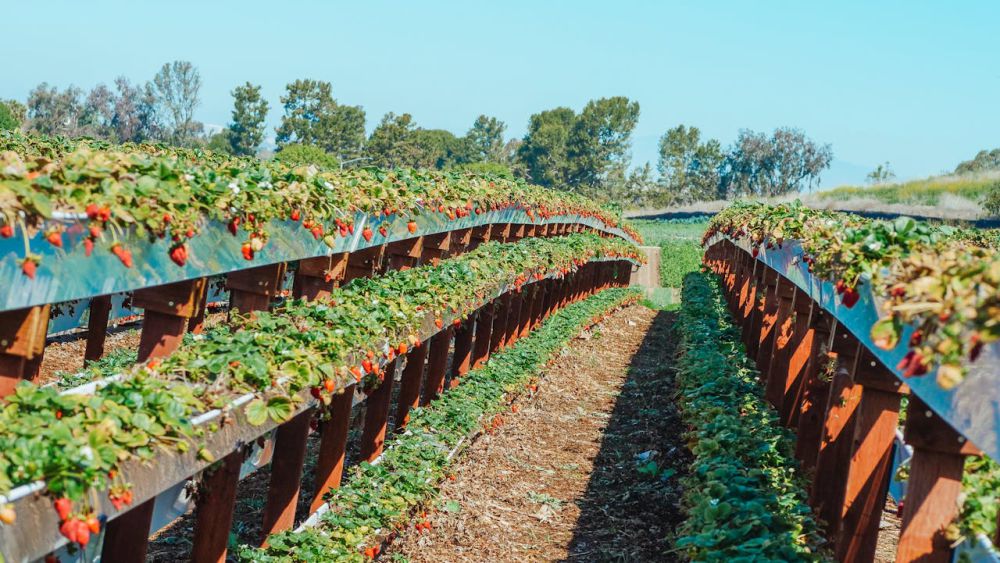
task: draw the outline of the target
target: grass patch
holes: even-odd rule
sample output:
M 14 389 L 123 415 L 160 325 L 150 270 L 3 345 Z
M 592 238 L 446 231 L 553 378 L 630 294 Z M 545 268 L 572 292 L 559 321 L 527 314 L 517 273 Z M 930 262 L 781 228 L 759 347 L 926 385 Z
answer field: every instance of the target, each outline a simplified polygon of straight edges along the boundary
M 816 194 L 820 199 L 845 201 L 859 198 L 872 199 L 890 204 L 938 205 L 944 195 L 956 196 L 975 202 L 981 202 L 992 187 L 997 184 L 998 176 L 985 174 L 983 175 L 955 176 L 939 176 L 905 182 L 871 186 L 844 186 Z

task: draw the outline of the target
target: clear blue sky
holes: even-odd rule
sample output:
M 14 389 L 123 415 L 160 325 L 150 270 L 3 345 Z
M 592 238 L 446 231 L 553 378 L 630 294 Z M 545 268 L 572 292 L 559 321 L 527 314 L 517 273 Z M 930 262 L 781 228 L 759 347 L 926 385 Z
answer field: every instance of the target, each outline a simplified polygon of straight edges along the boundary
M 52 1 L 6 1 L 1 46 L 0 98 L 24 99 L 37 82 L 89 87 L 124 74 L 135 81 L 149 80 L 162 63 L 179 58 L 193 61 L 203 76 L 202 102 L 196 118 L 214 125 L 229 120 L 231 88 L 247 80 L 262 85 L 271 104 L 271 132 L 280 119 L 279 98 L 287 81 L 305 77 L 331 81 L 338 101 L 365 107 L 370 130 L 386 111 L 410 112 L 420 126 L 465 132 L 480 112 L 496 116 L 508 123 L 508 136 L 522 136 L 530 113 L 564 104 L 578 110 L 591 98 L 623 94 L 641 103 L 641 118 L 634 137 L 633 162 L 655 161 L 657 137 L 679 122 L 696 126 L 726 144 L 743 128 L 767 130 L 786 125 L 801 127 L 815 140 L 832 143 L 837 162 L 822 184 L 858 181 L 876 164 L 887 160 L 903 179 L 947 171 L 982 148 L 1000 147 L 1000 3 L 996 0 L 945 2 L 786 1 L 644 2 L 606 1 L 431 2 L 209 1 Z

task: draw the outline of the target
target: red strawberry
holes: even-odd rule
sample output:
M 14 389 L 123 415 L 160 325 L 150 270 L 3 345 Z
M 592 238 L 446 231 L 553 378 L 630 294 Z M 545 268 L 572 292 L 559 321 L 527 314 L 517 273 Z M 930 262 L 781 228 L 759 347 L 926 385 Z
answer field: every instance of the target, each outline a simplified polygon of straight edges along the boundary
M 72 543 L 76 543 L 78 539 L 78 529 L 74 521 L 66 520 L 60 526 L 59 530 L 61 534 L 65 537 Z
M 355 376 L 356 381 L 359 382 L 361 381 L 363 375 L 360 368 L 357 366 L 352 366 L 350 369 L 351 373 Z
M 188 256 L 186 246 L 182 244 L 176 246 L 171 249 L 169 254 L 172 261 L 181 267 L 185 266 Z
M 858 301 L 860 297 L 859 293 L 856 288 L 848 288 L 843 291 L 842 300 L 843 304 L 848 308 L 852 308 Z
M 97 213 L 97 217 L 100 221 L 105 222 L 109 221 L 111 217 L 111 211 L 110 207 L 105 205 L 100 208 Z
M 380 226 L 378 230 L 380 234 L 385 238 L 388 234 L 387 228 L 383 225 L 381 226 Z
M 343 237 L 347 237 L 349 233 L 348 228 L 344 225 L 343 224 L 339 226 L 338 231 L 340 236 Z
M 240 217 L 234 217 L 228 225 L 228 229 L 231 234 L 235 236 L 238 232 L 238 228 L 240 223 Z
M 28 257 L 23 260 L 21 264 L 22 268 L 22 272 L 30 279 L 35 279 L 37 264 L 35 259 Z
M 417 224 L 416 222 L 412 220 L 408 222 L 407 227 L 408 231 L 412 234 L 416 232 L 417 230 Z
M 311 395 L 315 398 L 319 400 L 321 396 L 321 392 L 319 387 L 312 387 L 310 390 Z
M 60 232 L 56 230 L 50 230 L 46 235 L 46 239 L 49 243 L 58 248 L 62 248 L 63 246 L 62 237 Z
M 162 218 L 164 223 L 167 224 L 169 224 L 170 223 L 172 219 L 170 215 L 171 214 L 165 213 Z
M 366 359 L 361 362 L 362 369 L 363 369 L 365 373 L 370 373 L 373 371 L 373 367 L 374 367 L 372 363 L 369 359 Z
M 244 259 L 248 261 L 253 260 L 254 256 L 254 252 L 251 245 L 248 243 L 244 243 L 241 247 L 241 251 Z
M 332 379 L 326 379 L 324 382 L 324 388 L 325 388 L 327 392 L 332 393 L 336 390 L 336 385 L 334 380 Z
M 406 343 L 400 343 L 398 346 L 398 353 L 401 355 L 406 354 L 408 349 Z
M 112 246 L 111 250 L 120 260 L 126 268 L 131 268 L 133 264 L 131 252 L 119 243 Z
M 313 227 L 312 226 L 311 232 L 315 239 L 317 240 L 321 237 L 323 233 L 323 229 L 321 226 L 317 225 Z
M 293 221 L 299 221 L 301 215 L 299 210 L 297 209 L 296 209 L 292 211 L 290 215 L 290 219 Z
M 14 235 L 14 231 L 13 226 L 9 224 L 4 224 L 0 229 L 0 237 L 7 238 L 12 238 Z
M 100 531 L 101 525 L 99 519 L 95 515 L 91 515 L 86 519 L 86 524 L 90 532 L 97 535 Z
M 100 226 L 96 224 L 93 224 L 89 226 L 88 230 L 91 238 L 95 239 L 99 238 L 102 234 L 102 230 Z
M 94 241 L 89 238 L 85 239 L 84 238 L 85 257 L 91 257 L 94 246 Z
M 71 500 L 65 497 L 61 497 L 54 501 L 54 506 L 61 521 L 68 519 L 72 511 L 73 504 Z
M 347 225 L 348 232 L 351 234 L 354 234 L 355 230 L 353 223 L 351 223 Z
M 99 213 L 99 207 L 95 204 L 91 203 L 86 206 L 85 211 L 88 218 L 93 220 L 97 218 Z
M 443 326 L 443 320 L 440 318 L 436 318 L 434 322 L 435 322 L 435 326 L 439 329 L 441 329 Z
M 362 235 L 364 239 L 368 242 L 372 241 L 373 236 L 373 232 L 372 231 L 369 227 L 365 227 L 362 232 Z

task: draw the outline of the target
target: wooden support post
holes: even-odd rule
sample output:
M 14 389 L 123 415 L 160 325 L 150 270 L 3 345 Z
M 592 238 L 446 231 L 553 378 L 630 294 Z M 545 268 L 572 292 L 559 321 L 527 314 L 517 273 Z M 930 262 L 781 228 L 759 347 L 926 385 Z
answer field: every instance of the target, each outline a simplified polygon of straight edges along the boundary
M 476 322 L 472 358 L 472 368 L 476 369 L 482 366 L 488 359 L 490 354 L 492 335 L 492 327 L 494 320 L 494 302 L 489 302 L 479 309 Z
M 788 427 L 797 427 L 801 395 L 806 369 L 812 350 L 815 333 L 812 328 L 812 316 L 814 309 L 818 315 L 821 307 L 814 303 L 806 292 L 796 289 L 792 305 L 791 327 L 790 336 L 778 359 L 774 379 L 768 382 L 775 385 L 774 393 L 781 423 Z
M 452 231 L 450 233 L 451 238 L 447 255 L 450 256 L 456 256 L 464 253 L 471 249 L 473 229 L 469 228 Z
M 853 383 L 854 366 L 860 345 L 853 335 L 838 325 L 833 338 L 832 350 L 837 358 L 837 367 L 831 382 L 821 441 L 817 457 L 815 477 L 810 498 L 810 502 L 822 520 L 826 522 L 828 535 L 833 538 L 839 528 L 844 496 L 847 469 L 852 451 L 854 416 L 861 394 L 861 387 Z
M 830 340 L 835 320 L 819 307 L 814 307 L 810 322 L 814 333 L 813 344 L 803 386 L 801 399 L 797 401 L 799 405 L 799 413 L 797 425 L 796 456 L 805 471 L 811 473 L 817 458 L 829 396 L 829 381 L 826 376 L 826 371 L 831 359 L 829 355 L 831 348 Z
M 946 528 L 953 523 L 959 512 L 958 496 L 961 492 L 961 483 L 965 457 L 982 453 L 915 396 L 911 396 L 907 411 L 907 419 L 904 434 L 906 442 L 913 447 L 902 522 L 902 528 L 897 550 L 896 562 L 946 563 L 952 560 L 951 542 L 946 538 Z
M 482 225 L 471 229 L 470 241 L 469 241 L 467 250 L 471 251 L 482 244 L 489 241 L 492 230 L 491 225 Z
M 169 355 L 179 346 L 187 328 L 188 320 L 195 314 L 201 294 L 208 278 L 192 280 L 136 291 L 132 300 L 133 307 L 144 309 L 144 313 L 137 360 L 142 363 L 151 358 Z
M 313 300 L 328 297 L 332 291 L 346 277 L 349 253 L 339 253 L 329 256 L 323 256 L 301 260 L 298 265 L 293 282 L 293 297 Z
M 88 328 L 84 358 L 84 364 L 98 360 L 103 356 L 111 307 L 111 295 L 104 295 L 91 298 L 89 309 Z
M 511 297 L 505 330 L 505 335 L 500 347 L 503 349 L 512 346 L 516 340 L 519 334 L 519 325 L 524 302 L 524 296 L 523 291 L 511 290 L 510 293 Z
M 406 362 L 403 368 L 397 400 L 397 406 L 394 421 L 394 428 L 398 430 L 404 427 L 408 423 L 410 410 L 417 407 L 420 403 L 420 391 L 424 373 L 425 363 L 428 353 L 428 342 L 423 342 L 410 348 L 406 355 Z
M 766 381 L 767 372 L 771 359 L 777 327 L 779 301 L 778 296 L 779 286 L 787 283 L 773 269 L 768 269 L 765 278 L 763 309 L 761 313 L 760 330 L 756 349 L 755 362 L 761 376 L 762 381 Z
M 771 342 L 771 347 L 764 356 L 758 355 L 758 360 L 763 360 L 762 374 L 765 378 L 766 399 L 776 408 L 780 408 L 782 395 L 781 391 L 791 349 L 794 344 L 794 331 L 796 316 L 793 306 L 798 287 L 782 277 L 776 287 L 776 296 L 778 303 Z
M 245 314 L 268 309 L 272 300 L 277 297 L 281 290 L 285 269 L 284 262 L 266 266 L 233 272 L 227 275 L 227 286 L 230 290 L 230 310 Z
M 433 336 L 428 343 L 430 347 L 427 365 L 427 375 L 420 404 L 426 405 L 439 396 L 443 392 L 448 359 L 454 327 L 448 326 Z
M 321 440 L 317 459 L 314 495 L 310 505 L 310 513 L 316 512 L 324 503 L 323 498 L 327 492 L 340 486 L 343 472 L 355 387 L 352 385 L 339 394 L 333 396 L 332 401 L 328 408 L 329 419 L 320 421 L 319 430 L 321 434 Z
M 203 478 L 196 510 L 196 521 L 191 558 L 191 561 L 219 563 L 225 563 L 230 531 L 232 524 L 241 465 L 244 459 L 244 452 L 240 450 L 226 456 L 219 465 L 210 470 L 211 474 Z
M 454 388 L 469 371 L 471 366 L 474 330 L 473 329 L 475 322 L 474 316 L 471 316 L 455 328 L 454 335 L 454 351 L 449 380 L 449 388 Z
M 531 328 L 534 311 L 537 307 L 537 294 L 539 287 L 535 283 L 522 288 L 522 305 L 520 319 L 516 339 L 524 338 L 529 332 Z
M 493 327 L 490 344 L 490 355 L 494 354 L 502 348 L 506 338 L 506 333 L 507 319 L 511 305 L 512 295 L 508 292 L 493 301 L 496 305 L 493 320 Z
M 511 224 L 492 224 L 490 228 L 489 240 L 505 243 L 509 241 L 511 230 Z
M 343 283 L 347 283 L 354 279 L 366 277 L 371 277 L 383 271 L 382 265 L 386 251 L 386 245 L 381 245 L 355 251 L 349 254 L 348 261 Z
M 145 362 L 150 359 L 169 355 L 180 345 L 190 318 L 196 313 L 201 296 L 208 281 L 207 277 L 153 288 L 144 289 L 134 293 L 132 303 L 134 307 L 143 308 L 144 312 L 138 352 L 138 362 Z M 150 527 L 155 499 L 150 499 L 108 523 L 102 551 L 102 560 L 130 563 L 139 563 L 145 561 Z
M 50 314 L 50 305 L 43 305 L 24 309 L 0 313 L 0 397 L 10 395 L 22 380 L 33 381 L 37 376 L 44 352 L 47 330 Z
M 437 265 L 443 257 L 447 256 L 451 246 L 452 236 L 450 232 L 424 236 L 423 238 L 420 262 L 422 264 L 429 264 Z
M 410 239 L 389 243 L 386 247 L 386 270 L 406 270 L 418 265 L 422 254 L 423 244 L 423 237 L 415 237 Z
M 755 339 L 757 335 L 751 334 L 753 317 L 756 310 L 759 297 L 757 290 L 759 285 L 758 280 L 758 270 L 764 266 L 756 260 L 751 258 L 752 263 L 750 266 L 747 278 L 747 292 L 746 297 L 742 304 L 737 320 L 741 330 L 741 339 L 747 350 L 749 350 L 751 341 Z
M 892 454 L 902 394 L 909 390 L 863 346 L 856 363 L 854 382 L 862 388 L 861 395 L 855 414 L 851 455 L 848 468 L 839 530 L 835 540 L 837 559 L 842 561 L 874 562 L 882 511 L 886 500 L 892 465 Z
M 383 380 L 374 388 L 368 390 L 367 406 L 360 444 L 360 456 L 362 460 L 371 462 L 381 455 L 383 448 L 387 429 L 388 415 L 391 404 L 394 375 L 397 363 L 395 361 L 386 366 Z
M 201 334 L 204 329 L 205 318 L 207 313 L 208 301 L 208 295 L 210 282 L 206 280 L 198 299 L 196 308 L 192 316 L 188 321 L 187 332 L 194 334 Z
M 313 409 L 308 409 L 279 426 L 275 434 L 275 443 L 271 466 L 271 473 L 267 499 L 263 514 L 261 544 L 265 543 L 268 535 L 290 529 L 294 523 L 296 508 L 300 492 L 303 469 L 310 424 L 314 413 Z
M 744 342 L 749 358 L 756 359 L 761 341 L 761 335 L 765 297 L 768 289 L 765 279 L 770 268 L 761 262 L 755 262 L 757 266 L 754 281 L 754 297 L 750 304 L 751 310 L 744 336 Z

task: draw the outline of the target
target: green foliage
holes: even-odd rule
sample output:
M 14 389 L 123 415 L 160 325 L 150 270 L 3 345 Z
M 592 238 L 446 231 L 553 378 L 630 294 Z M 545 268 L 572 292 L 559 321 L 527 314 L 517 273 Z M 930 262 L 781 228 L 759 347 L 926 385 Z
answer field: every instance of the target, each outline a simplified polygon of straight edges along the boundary
M 427 406 L 413 410 L 405 433 L 396 435 L 383 454 L 378 465 L 362 463 L 353 468 L 347 484 L 330 492 L 325 499 L 334 508 L 321 516 L 318 525 L 299 532 L 284 532 L 270 536 L 267 548 L 241 547 L 238 554 L 239 560 L 271 563 L 295 561 L 339 561 L 362 562 L 369 559 L 364 550 L 380 543 L 382 536 L 403 525 L 412 513 L 432 502 L 440 484 L 454 461 L 449 456 L 460 440 L 491 421 L 492 417 L 505 409 L 511 396 L 541 374 L 543 368 L 581 328 L 603 316 L 611 309 L 635 300 L 638 294 L 633 290 L 619 288 L 607 290 L 557 312 L 515 345 L 493 356 L 486 365 L 467 374 L 459 385 Z M 551 502 L 539 494 L 536 502 Z
M 215 153 L 222 155 L 232 155 L 233 148 L 231 144 L 231 138 L 228 131 L 221 131 L 208 137 L 207 141 L 205 143 L 205 148 Z
M 203 124 L 194 120 L 194 111 L 200 102 L 199 93 L 201 86 L 200 74 L 193 64 L 187 61 L 176 61 L 164 64 L 152 80 L 152 92 L 162 117 L 166 124 L 166 138 L 178 146 L 190 146 L 203 129 Z
M 989 151 L 985 150 L 980 151 L 972 160 L 963 162 L 958 165 L 955 170 L 955 174 L 975 174 L 992 171 L 1000 170 L 1000 147 Z
M 495 162 L 471 162 L 473 163 L 457 164 L 448 168 L 448 170 L 479 175 L 483 176 L 504 178 L 509 179 L 514 179 L 514 174 L 509 165 Z
M 588 187 L 601 189 L 624 183 L 626 170 L 629 164 L 632 131 L 638 122 L 639 114 L 639 104 L 621 96 L 590 101 L 574 122 L 566 147 L 570 170 L 567 180 L 569 188 Z
M 724 158 L 720 143 L 713 138 L 701 143 L 700 130 L 696 127 L 687 128 L 682 124 L 664 133 L 659 142 L 659 161 L 657 167 L 660 177 L 660 184 L 671 196 L 674 202 L 683 204 L 692 202 L 718 199 L 721 166 Z
M 13 112 L 7 104 L 7 103 L 0 101 L 0 130 L 14 130 L 19 128 L 21 124 L 20 120 L 16 118 Z
M 275 154 L 273 158 L 277 161 L 292 167 L 314 165 L 321 168 L 332 169 L 338 168 L 339 164 L 335 155 L 326 152 L 321 148 L 315 145 L 309 145 L 297 143 L 283 145 Z
M 280 99 L 284 109 L 284 115 L 277 131 L 277 142 L 279 146 L 294 143 L 315 145 L 336 156 L 340 162 L 360 157 L 365 143 L 365 111 L 359 106 L 347 106 L 338 104 L 332 96 L 332 87 L 330 83 L 306 79 L 301 79 L 287 85 L 287 92 Z
M 400 115 L 389 112 L 383 118 L 379 124 L 373 131 L 368 140 L 365 151 L 370 160 L 366 164 L 389 169 L 401 167 L 415 167 L 421 164 L 422 151 L 415 134 L 416 128 L 411 115 L 407 113 Z
M 506 161 L 504 149 L 505 147 L 503 135 L 506 128 L 506 124 L 496 118 L 480 115 L 465 136 L 472 152 L 471 157 L 471 162 L 478 162 L 501 163 Z
M 568 184 L 569 170 L 567 147 L 576 116 L 571 108 L 560 107 L 531 115 L 529 121 L 528 130 L 518 151 L 518 158 L 525 166 L 531 181 L 541 186 L 562 188 Z
M 853 199 L 871 199 L 891 204 L 924 205 L 933 206 L 939 205 L 945 195 L 960 197 L 974 202 L 980 201 L 989 194 L 992 186 L 996 184 L 996 179 L 986 175 L 980 176 L 946 176 L 930 177 L 925 179 L 863 187 L 859 186 L 844 186 L 817 194 L 821 199 L 845 201 Z
M 440 170 L 448 168 L 458 162 L 468 162 L 470 150 L 466 139 L 457 137 L 449 131 L 438 129 L 416 129 L 412 134 L 413 140 L 419 149 L 419 157 L 415 164 L 421 168 L 432 168 Z
M 232 114 L 232 121 L 228 128 L 228 139 L 232 154 L 243 156 L 250 156 L 254 155 L 264 138 L 266 118 L 269 110 L 269 104 L 261 95 L 261 87 L 248 82 L 243 85 L 236 87 L 232 93 L 234 100 L 234 108 Z
M 734 144 L 727 151 L 720 177 L 720 191 L 729 199 L 747 196 L 777 196 L 801 191 L 805 188 L 811 188 L 819 182 L 821 172 L 830 166 L 833 156 L 831 145 L 817 145 L 800 130 L 786 127 L 776 128 L 770 136 L 749 130 L 742 130 Z
M 896 177 L 895 173 L 890 169 L 889 162 L 885 162 L 884 164 L 880 164 L 871 172 L 866 177 L 867 183 L 878 185 L 887 183 Z
M 996 180 L 989 183 L 987 187 L 986 192 L 982 200 L 982 205 L 991 216 L 1000 216 L 1000 180 Z
M 642 236 L 645 244 L 661 248 L 660 281 L 663 288 L 681 288 L 685 275 L 700 269 L 703 252 L 700 242 L 702 236 L 708 225 L 707 219 L 701 218 L 659 221 L 634 221 L 633 224 Z
M 675 546 L 692 561 L 824 561 L 828 557 L 819 550 L 823 541 L 805 498 L 803 478 L 793 454 L 793 434 L 779 425 L 776 414 L 763 399 L 757 371 L 747 357 L 737 332 L 730 323 L 728 310 L 717 283 L 704 274 L 690 273 L 685 279 L 679 325 L 681 339 L 677 378 L 682 416 L 689 429 L 685 435 L 694 457 L 688 476 L 683 479 L 683 505 L 687 518 L 678 528 Z

